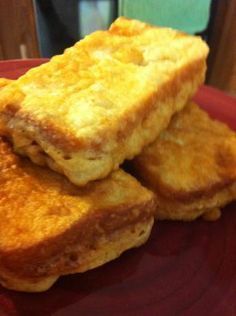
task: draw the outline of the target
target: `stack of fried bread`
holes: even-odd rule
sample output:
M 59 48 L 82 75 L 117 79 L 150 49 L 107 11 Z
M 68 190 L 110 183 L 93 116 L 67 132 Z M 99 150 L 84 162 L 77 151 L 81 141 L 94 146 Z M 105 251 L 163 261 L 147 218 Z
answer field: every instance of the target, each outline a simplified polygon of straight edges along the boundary
M 138 21 L 120 17 L 112 24 L 109 30 L 95 32 L 43 65 L 32 69 L 15 81 L 0 79 L 0 202 L 0 284 L 11 289 L 34 292 L 47 290 L 62 275 L 86 271 L 101 265 L 117 257 L 126 250 L 143 244 L 149 238 L 154 218 L 190 220 L 204 214 L 209 220 L 219 216 L 219 208 L 236 197 L 236 169 L 235 134 L 223 124 L 214 121 L 205 113 L 189 101 L 204 80 L 208 47 L 199 37 L 191 36 L 171 29 L 154 27 Z M 133 159 L 131 164 L 140 183 L 132 176 L 119 168 L 122 162 Z
M 156 138 L 168 124 L 173 114 L 182 109 L 195 92 L 204 79 L 208 49 L 206 45 L 200 38 L 191 36 L 169 29 L 152 27 L 137 21 L 120 18 L 113 23 L 108 31 L 97 31 L 68 49 L 61 55 L 53 57 L 49 62 L 33 69 L 3 89 L 0 99 L 1 119 L 5 125 L 5 133 L 10 135 L 15 151 L 28 157 L 37 164 L 47 165 L 52 169 L 63 174 L 72 182 L 79 186 L 84 186 L 90 181 L 104 178 L 113 170 L 117 169 L 125 159 L 131 159 Z

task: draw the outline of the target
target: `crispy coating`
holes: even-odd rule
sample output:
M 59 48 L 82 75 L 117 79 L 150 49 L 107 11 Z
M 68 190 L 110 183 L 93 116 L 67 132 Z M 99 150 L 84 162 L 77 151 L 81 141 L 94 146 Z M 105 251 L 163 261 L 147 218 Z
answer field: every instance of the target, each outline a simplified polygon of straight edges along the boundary
M 5 123 L 3 116 L 2 118 L 0 114 L 0 135 L 2 135 L 6 134 L 7 130 L 6 129 L 6 121 Z M 9 85 L 9 84 L 13 82 L 14 81 L 6 78 L 0 78 L 0 89 L 2 92 L 2 89 Z M 0 110 L 1 112 L 1 107 Z
M 0 78 L 0 89 L 4 88 L 6 86 L 12 82 L 13 82 L 13 80 L 5 78 Z
M 205 62 L 208 51 L 207 45 L 198 37 L 191 36 L 170 29 L 154 27 L 138 21 L 119 18 L 113 23 L 108 31 L 97 31 L 65 51 L 63 55 L 53 57 L 48 63 L 32 69 L 4 90 L 0 96 L 1 117 L 6 123 L 5 133 L 10 134 L 16 151 L 31 158 L 36 164 L 45 165 L 67 176 L 73 183 L 82 186 L 92 180 L 106 177 L 112 170 L 116 169 L 126 159 L 130 159 L 141 152 L 142 148 L 153 141 L 161 131 L 167 126 L 172 115 L 180 110 L 204 80 L 206 67 Z
M 156 217 L 162 219 L 185 220 L 192 220 L 204 214 L 204 219 L 213 220 L 219 218 L 220 214 L 219 208 L 230 202 L 236 198 L 236 134 L 224 124 L 218 121 L 211 119 L 206 112 L 201 109 L 194 103 L 190 103 L 179 113 L 175 115 L 167 129 L 163 131 L 157 140 L 143 151 L 141 155 L 134 160 L 134 168 L 138 175 L 146 185 L 156 193 L 158 202 Z
M 115 171 L 106 179 L 94 182 L 80 189 L 72 184 L 64 177 L 54 172 L 32 164 L 28 159 L 19 157 L 13 154 L 9 144 L 1 139 L 0 146 L 0 283 L 9 288 L 27 291 L 42 291 L 51 286 L 60 275 L 78 272 L 82 272 L 102 264 L 117 257 L 125 250 L 139 245 L 148 239 L 153 222 L 154 199 L 152 193 L 143 187 L 132 177 L 121 170 Z

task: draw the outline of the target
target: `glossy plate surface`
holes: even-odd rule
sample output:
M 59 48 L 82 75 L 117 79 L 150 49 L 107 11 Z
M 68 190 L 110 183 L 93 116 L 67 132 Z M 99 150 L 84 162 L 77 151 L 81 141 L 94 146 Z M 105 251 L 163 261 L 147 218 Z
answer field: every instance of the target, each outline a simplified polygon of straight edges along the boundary
M 129 251 L 116 260 L 92 271 L 79 275 L 62 277 L 48 292 L 37 294 L 18 293 L 0 288 L 0 315 L 22 315 L 26 316 L 49 315 L 65 316 L 82 315 L 100 315 L 105 316 L 125 315 L 129 316 L 136 315 L 151 315 L 170 316 L 176 315 L 203 316 L 231 316 L 236 315 L 236 202 L 224 209 L 221 219 L 211 224 L 200 220 L 190 223 L 168 222 L 158 222 L 155 226 L 148 242 L 140 248 Z M 227 123 L 236 130 L 236 100 L 213 88 L 202 86 L 194 99 L 214 117 Z M 31 67 L 38 65 L 46 60 L 29 60 L 27 61 L 10 61 L 0 62 L 0 77 L 16 78 Z

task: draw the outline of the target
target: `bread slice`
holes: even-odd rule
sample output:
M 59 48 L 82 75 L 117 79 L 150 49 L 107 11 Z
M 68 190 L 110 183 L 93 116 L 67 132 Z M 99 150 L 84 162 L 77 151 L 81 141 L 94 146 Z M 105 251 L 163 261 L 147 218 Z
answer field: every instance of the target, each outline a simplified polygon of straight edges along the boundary
M 0 89 L 2 89 L 8 85 L 12 82 L 13 82 L 13 80 L 5 78 L 0 77 Z
M 73 183 L 82 186 L 92 180 L 103 178 L 118 167 L 126 159 L 130 159 L 141 152 L 142 148 L 153 141 L 168 124 L 171 116 L 182 108 L 204 80 L 208 47 L 199 37 L 190 36 L 171 29 L 151 26 L 141 22 L 120 17 L 113 23 L 108 31 L 98 31 L 86 37 L 61 55 L 53 57 L 48 63 L 32 69 L 6 88 L 0 95 L 1 118 L 6 122 L 5 133 L 10 134 L 15 149 L 18 153 L 29 156 L 36 164 L 45 165 L 67 176 Z
M 157 140 L 143 151 L 141 155 L 135 158 L 133 166 L 139 179 L 157 194 L 157 202 L 156 217 L 160 219 L 185 220 L 193 220 L 203 215 L 205 219 L 212 220 L 217 219 L 220 215 L 220 208 L 232 201 L 236 199 L 236 134 L 224 124 L 218 121 L 211 119 L 206 112 L 201 109 L 194 103 L 189 103 L 184 109 L 173 118 L 166 131 L 163 131 Z
M 143 187 L 132 177 L 120 169 L 114 172 L 106 179 L 94 182 L 80 189 L 72 184 L 64 177 L 50 170 L 34 165 L 25 158 L 18 158 L 12 151 L 8 143 L 0 139 L 0 275 L 0 283 L 7 288 L 22 291 L 35 292 L 47 290 L 57 279 L 61 275 L 87 271 L 118 257 L 121 253 L 130 248 L 139 246 L 145 242 L 149 236 L 153 223 L 154 197 L 152 193 Z
M 14 81 L 6 78 L 1 78 L 0 76 L 0 91 L 4 90 L 2 89 L 8 86 L 11 82 L 12 82 Z M 2 135 L 6 133 L 6 123 L 7 123 L 1 115 L 0 116 L 0 135 Z M 1 112 L 1 108 L 0 106 L 0 110 Z

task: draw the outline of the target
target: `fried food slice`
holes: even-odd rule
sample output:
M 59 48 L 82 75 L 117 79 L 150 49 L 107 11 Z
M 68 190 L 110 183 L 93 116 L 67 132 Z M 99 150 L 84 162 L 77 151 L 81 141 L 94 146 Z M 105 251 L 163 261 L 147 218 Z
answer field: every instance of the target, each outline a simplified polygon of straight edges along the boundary
M 29 156 L 32 161 L 40 165 L 45 165 L 67 176 L 73 183 L 82 186 L 92 180 L 103 178 L 116 168 L 126 159 L 131 159 L 141 152 L 142 148 L 153 141 L 168 124 L 172 115 L 181 109 L 204 80 L 206 66 L 205 62 L 208 51 L 207 45 L 198 37 L 191 36 L 168 28 L 159 28 L 134 20 L 130 20 L 121 17 L 114 22 L 108 31 L 96 31 L 67 50 L 61 55 L 53 57 L 49 62 L 31 70 L 7 87 L 0 95 L 0 106 L 2 119 L 6 122 L 5 133 L 10 134 L 15 149 L 18 153 Z
M 0 76 L 0 91 L 12 82 L 14 81 L 6 78 L 1 78 Z M 5 129 L 6 122 L 0 114 L 0 135 L 2 135 L 6 133 L 6 127 Z M 1 107 L 0 110 L 1 112 Z
M 12 82 L 13 82 L 13 80 L 5 78 L 1 78 L 0 76 L 0 89 L 4 88 L 6 86 Z
M 133 166 L 139 178 L 151 189 L 156 193 L 158 206 L 156 212 L 156 217 L 160 219 L 185 220 L 193 220 L 202 215 L 205 219 L 212 220 L 217 219 L 220 215 L 220 208 L 236 198 L 236 134 L 224 124 L 218 121 L 211 119 L 206 112 L 201 109 L 194 103 L 190 103 L 179 113 L 175 115 L 167 129 L 163 131 L 157 140 L 143 151 L 141 155 L 135 158 Z
M 61 175 L 33 164 L 25 158 L 20 158 L 14 154 L 8 143 L 0 139 L 0 277 L 0 283 L 7 288 L 22 291 L 36 292 L 48 289 L 57 279 L 61 275 L 87 271 L 118 257 L 121 253 L 130 248 L 139 246 L 145 242 L 149 236 L 153 224 L 154 198 L 153 193 L 143 187 L 132 177 L 120 169 L 114 172 L 106 179 L 94 182 L 82 188 L 76 187 Z

